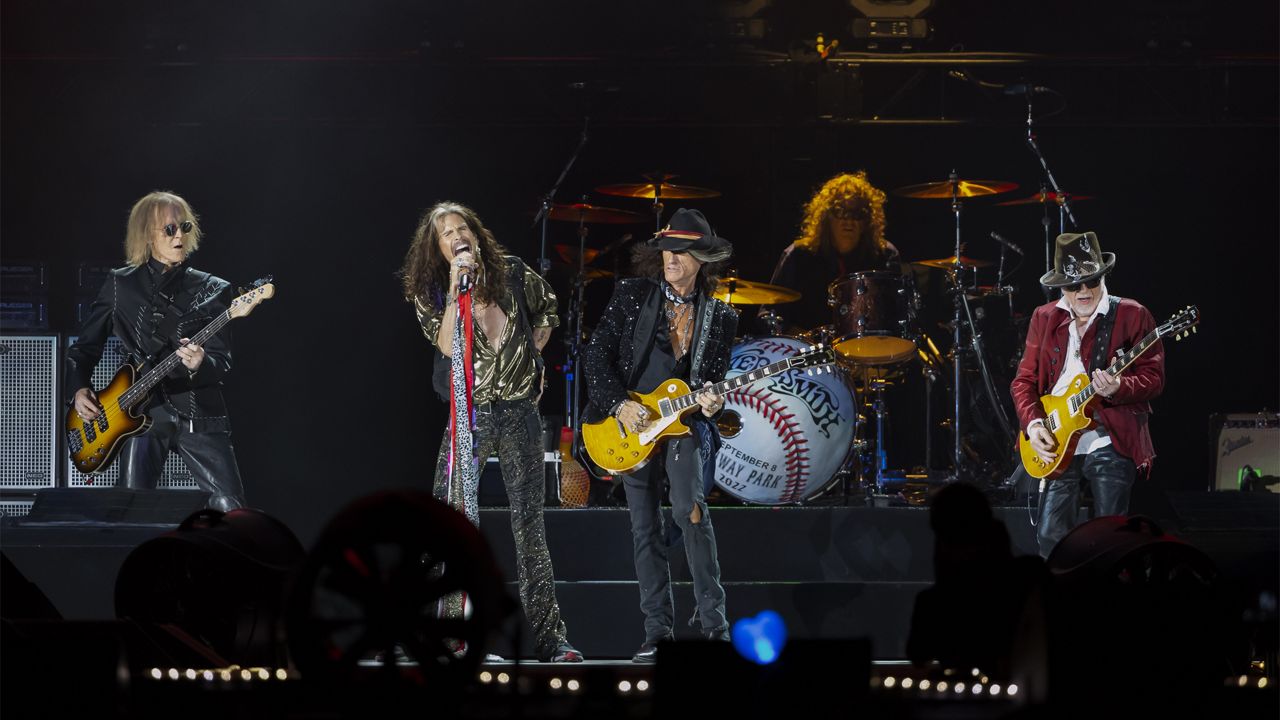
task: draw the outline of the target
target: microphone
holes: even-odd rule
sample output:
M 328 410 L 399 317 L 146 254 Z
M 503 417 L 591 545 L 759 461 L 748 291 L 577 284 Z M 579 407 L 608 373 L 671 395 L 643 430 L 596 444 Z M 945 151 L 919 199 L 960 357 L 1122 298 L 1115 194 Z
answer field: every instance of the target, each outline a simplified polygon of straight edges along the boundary
M 458 287 L 459 293 L 467 293 L 472 287 L 472 276 L 469 268 L 464 268 L 459 276 Z M 471 253 L 471 249 L 469 245 L 465 243 L 459 243 L 453 250 L 455 258 L 463 252 Z
M 1017 84 L 1009 84 L 1004 86 L 1001 91 L 1003 95 L 1021 95 L 1044 94 L 1056 92 L 1051 89 L 1043 86 L 1021 83 Z
M 1004 238 L 994 231 L 990 233 L 990 237 L 994 240 L 1015 252 L 1021 256 L 1024 256 L 1024 252 L 1020 247 Z

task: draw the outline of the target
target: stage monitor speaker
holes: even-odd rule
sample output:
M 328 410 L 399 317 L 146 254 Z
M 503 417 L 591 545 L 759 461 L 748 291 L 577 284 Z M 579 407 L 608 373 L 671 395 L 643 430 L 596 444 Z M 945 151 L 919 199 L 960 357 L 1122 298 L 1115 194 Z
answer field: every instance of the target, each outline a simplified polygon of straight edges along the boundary
M 94 491 L 76 488 L 58 488 L 39 491 L 27 515 L 14 517 L 7 522 L 16 527 L 56 527 L 133 525 L 175 527 L 186 518 L 206 506 L 210 494 L 202 491 L 140 490 L 113 488 L 102 491 Z
M 1215 438 L 1213 450 L 1213 484 L 1210 489 L 1219 490 L 1266 491 L 1280 494 L 1280 416 L 1263 411 L 1258 413 L 1216 414 L 1210 417 L 1210 437 Z
M 56 486 L 56 426 L 58 347 L 56 335 L 0 336 L 0 490 L 30 490 Z
M 94 388 L 101 388 L 106 386 L 127 358 L 120 339 L 112 336 L 105 343 L 101 357 L 90 378 Z M 68 488 L 110 488 L 118 485 L 120 469 L 118 460 L 104 470 L 93 475 L 83 474 L 72 465 L 69 455 L 64 458 Z M 165 489 L 193 490 L 199 487 L 178 454 L 171 452 L 167 457 L 156 488 Z M 73 336 L 66 339 L 68 347 L 78 339 Z

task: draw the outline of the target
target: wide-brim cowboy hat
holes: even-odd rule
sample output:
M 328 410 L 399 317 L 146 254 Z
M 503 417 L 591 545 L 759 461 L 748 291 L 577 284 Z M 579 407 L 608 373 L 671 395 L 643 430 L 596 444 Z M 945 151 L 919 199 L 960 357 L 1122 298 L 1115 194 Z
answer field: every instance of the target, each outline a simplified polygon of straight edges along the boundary
M 653 236 L 648 242 L 651 247 L 678 252 L 687 252 L 702 263 L 717 262 L 729 258 L 733 251 L 732 244 L 726 239 L 716 235 L 701 212 L 695 209 L 679 209 L 673 215 L 668 225 Z
M 1116 261 L 1115 253 L 1101 253 L 1098 238 L 1093 231 L 1082 233 L 1065 233 L 1058 236 L 1055 245 L 1054 269 L 1040 277 L 1040 284 L 1047 288 L 1057 288 L 1078 283 L 1084 283 L 1111 273 Z

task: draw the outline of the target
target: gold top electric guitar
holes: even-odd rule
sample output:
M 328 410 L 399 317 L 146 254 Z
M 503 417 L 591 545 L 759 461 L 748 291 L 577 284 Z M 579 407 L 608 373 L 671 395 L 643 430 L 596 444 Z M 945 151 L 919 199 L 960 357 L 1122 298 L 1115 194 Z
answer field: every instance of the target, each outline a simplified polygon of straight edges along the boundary
M 92 420 L 83 420 L 72 405 L 66 416 L 65 429 L 69 452 L 74 467 L 84 474 L 99 473 L 111 464 L 126 439 L 147 430 L 153 422 L 148 415 L 135 413 L 138 406 L 181 360 L 176 350 L 135 381 L 142 365 L 123 364 L 106 387 L 96 394 L 102 411 Z M 226 310 L 190 339 L 191 344 L 202 345 L 232 319 L 247 316 L 259 303 L 274 296 L 274 285 L 264 280 L 257 283 L 254 288 L 237 297 Z
M 1025 432 L 1019 434 L 1019 450 L 1023 465 L 1028 474 L 1037 479 L 1053 479 L 1063 474 L 1070 465 L 1081 432 L 1095 423 L 1086 411 L 1095 394 L 1095 390 L 1086 373 L 1075 376 L 1065 390 L 1059 395 L 1050 394 L 1041 397 L 1040 401 L 1045 411 L 1044 427 L 1052 433 L 1056 441 L 1057 457 L 1047 462 L 1033 448 Z M 1199 321 L 1197 307 L 1189 306 L 1154 329 L 1129 351 L 1120 353 L 1106 371 L 1117 376 L 1162 337 L 1172 334 L 1178 341 L 1194 330 Z
M 581 430 L 583 443 L 590 459 L 608 473 L 627 474 L 642 468 L 664 439 L 689 435 L 690 427 L 681 421 L 682 417 L 700 406 L 695 397 L 709 389 L 720 395 L 787 370 L 804 369 L 810 374 L 830 370 L 829 365 L 835 361 L 830 348 L 818 344 L 796 356 L 784 359 L 706 388 L 691 391 L 687 383 L 679 379 L 668 379 L 647 395 L 629 391 L 630 398 L 648 408 L 650 418 L 646 428 L 637 434 L 612 415 L 596 423 L 584 423 Z

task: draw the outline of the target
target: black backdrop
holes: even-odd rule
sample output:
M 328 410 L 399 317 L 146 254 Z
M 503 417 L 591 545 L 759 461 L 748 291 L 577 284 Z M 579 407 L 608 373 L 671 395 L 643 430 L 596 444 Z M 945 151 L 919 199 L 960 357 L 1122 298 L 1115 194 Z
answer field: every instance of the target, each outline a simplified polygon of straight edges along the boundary
M 383 25 L 364 43 L 336 30 L 342 18 L 309 18 L 310 35 L 282 35 L 297 4 L 277 1 L 254 20 L 253 4 L 191 4 L 191 18 L 171 9 L 155 20 L 156 5 L 100 3 L 86 16 L 59 4 L 5 3 L 0 241 L 5 261 L 42 259 L 51 270 L 51 325 L 73 334 L 76 269 L 81 262 L 119 265 L 125 220 L 131 202 L 152 189 L 173 189 L 193 202 L 208 235 L 192 264 L 241 284 L 270 272 L 279 286 L 276 298 L 233 326 L 236 365 L 228 387 L 237 450 L 251 503 L 287 522 L 307 542 L 344 502 L 376 489 L 409 484 L 427 488 L 446 414 L 429 390 L 429 351 L 394 277 L 420 212 L 436 200 L 454 199 L 474 206 L 506 246 L 532 263 L 539 253 L 532 213 L 578 141 L 582 110 L 547 88 L 540 107 L 505 107 L 499 99 L 544 82 L 538 72 L 468 73 L 463 58 L 406 67 Z M 1152 422 L 1158 454 L 1153 480 L 1170 489 L 1197 489 L 1209 482 L 1208 415 L 1280 407 L 1277 367 L 1277 138 L 1272 85 L 1261 120 L 1234 121 L 1156 112 L 1135 119 L 1079 104 L 1041 124 L 1039 141 L 1060 183 L 1099 199 L 1077 205 L 1079 217 L 1119 259 L 1110 288 L 1145 302 L 1159 320 L 1190 302 L 1200 306 L 1204 323 L 1192 341 L 1168 347 L 1167 387 Z M 956 123 L 836 123 L 716 116 L 715 107 L 741 100 L 695 63 L 655 84 L 682 98 L 705 98 L 689 123 L 658 97 L 637 97 L 612 86 L 630 107 L 655 109 L 644 119 L 615 108 L 594 119 L 588 145 L 557 197 L 566 203 L 605 183 L 639 181 L 639 173 L 660 169 L 681 174 L 679 181 L 719 189 L 724 197 L 695 203 L 736 246 L 741 277 L 765 281 L 779 252 L 794 236 L 807 194 L 834 172 L 864 168 L 882 189 L 944 178 L 953 167 L 964 177 L 1021 182 L 1015 198 L 1037 190 L 1039 166 L 1025 147 L 1025 107 L 1018 98 L 985 97 L 980 121 Z M 964 224 L 969 254 L 994 259 L 997 249 L 985 236 L 993 229 L 1027 249 L 1028 259 L 1014 277 L 1020 312 L 1041 300 L 1035 280 L 1043 270 L 1043 237 L 1037 207 L 999 208 L 977 199 L 966 206 Z M 950 255 L 954 223 L 946 201 L 890 199 L 888 236 L 909 260 Z M 652 228 L 593 227 L 594 245 Z M 646 211 L 645 203 L 590 194 L 591 202 Z M 562 33 L 542 54 L 569 53 L 574 39 Z M 215 42 L 190 23 L 221 17 Z M 555 223 L 551 243 L 573 243 L 573 227 Z M 607 279 L 589 286 L 596 313 L 608 293 Z M 542 403 L 547 414 L 564 412 L 555 386 Z M 1274 37 L 1262 38 L 1263 66 L 1274 68 Z M 452 8 L 477 25 L 472 4 L 445 3 Z M 173 36 L 189 36 L 195 50 L 174 49 Z M 898 409 L 899 434 L 915 425 Z M 943 13 L 953 34 L 966 21 Z M 569 68 L 592 76 L 590 60 Z M 946 346 L 947 331 L 933 327 L 930 333 Z

